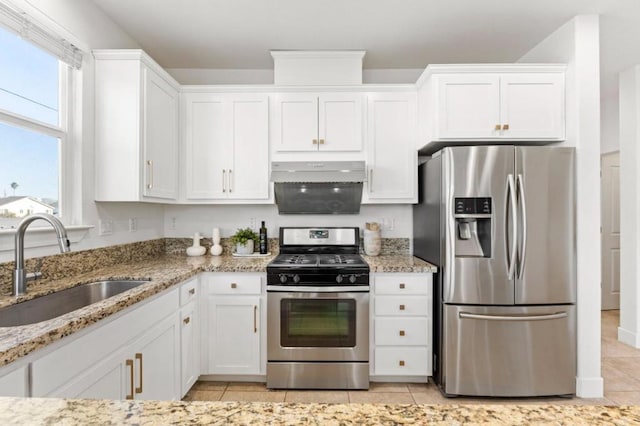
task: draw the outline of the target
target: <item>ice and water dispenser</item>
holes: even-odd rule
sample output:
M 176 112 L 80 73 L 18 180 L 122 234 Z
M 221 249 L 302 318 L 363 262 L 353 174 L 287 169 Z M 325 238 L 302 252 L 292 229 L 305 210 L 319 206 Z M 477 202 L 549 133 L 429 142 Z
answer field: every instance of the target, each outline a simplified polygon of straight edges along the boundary
M 459 198 L 455 197 L 454 214 L 456 230 L 455 245 L 455 257 L 491 257 L 491 231 L 492 221 L 491 217 L 492 209 L 492 200 L 490 197 L 472 198 Z

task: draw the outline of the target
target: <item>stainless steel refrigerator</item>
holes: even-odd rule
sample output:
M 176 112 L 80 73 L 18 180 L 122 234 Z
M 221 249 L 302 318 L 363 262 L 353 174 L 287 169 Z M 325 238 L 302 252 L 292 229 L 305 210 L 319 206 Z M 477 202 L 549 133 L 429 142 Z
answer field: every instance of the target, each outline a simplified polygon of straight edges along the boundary
M 501 146 L 445 147 L 419 167 L 419 202 L 413 210 L 414 254 L 438 266 L 439 271 L 434 286 L 434 379 L 445 395 L 518 396 L 562 395 L 575 393 L 576 359 L 576 326 L 575 155 L 574 148 Z

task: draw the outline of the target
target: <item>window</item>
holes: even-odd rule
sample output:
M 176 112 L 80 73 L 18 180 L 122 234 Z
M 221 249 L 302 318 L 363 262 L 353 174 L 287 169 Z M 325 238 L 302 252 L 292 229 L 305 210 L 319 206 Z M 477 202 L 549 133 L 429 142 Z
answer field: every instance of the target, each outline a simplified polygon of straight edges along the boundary
M 29 214 L 50 212 L 62 218 L 65 214 L 61 201 L 64 197 L 63 188 L 64 153 L 67 140 L 67 112 L 72 68 L 54 52 L 43 48 L 41 43 L 34 43 L 17 34 L 10 25 L 0 26 L 0 229 L 15 227 L 21 218 Z M 0 24 L 7 24 L 6 10 L 0 10 Z M 44 33 L 40 29 L 38 34 L 42 38 Z

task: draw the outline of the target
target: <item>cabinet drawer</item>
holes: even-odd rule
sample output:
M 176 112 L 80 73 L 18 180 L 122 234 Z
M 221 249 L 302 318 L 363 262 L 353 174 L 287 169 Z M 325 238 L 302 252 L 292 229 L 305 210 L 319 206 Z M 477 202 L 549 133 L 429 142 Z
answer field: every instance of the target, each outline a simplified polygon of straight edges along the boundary
M 375 347 L 375 358 L 374 362 L 376 375 L 430 375 L 429 366 L 429 350 L 425 347 Z
M 214 275 L 207 277 L 207 287 L 206 292 L 209 294 L 221 294 L 225 295 L 242 294 L 261 294 L 262 281 L 261 276 L 257 275 L 244 276 L 243 274 L 226 274 L 224 275 Z
M 188 281 L 183 284 L 180 289 L 180 306 L 184 306 L 192 301 L 196 300 L 199 291 L 198 288 L 198 278 L 193 279 Z
M 429 325 L 429 320 L 426 318 L 408 318 L 386 317 L 375 319 L 375 345 L 398 345 L 409 346 L 428 345 L 430 332 Z
M 408 294 L 427 295 L 431 294 L 431 288 L 432 274 L 391 274 L 387 275 L 375 275 L 375 294 Z
M 375 315 L 378 316 L 382 315 L 385 316 L 391 315 L 396 316 L 429 316 L 430 308 L 430 298 L 427 296 L 405 295 L 399 296 L 386 296 L 375 296 L 374 307 L 375 305 Z

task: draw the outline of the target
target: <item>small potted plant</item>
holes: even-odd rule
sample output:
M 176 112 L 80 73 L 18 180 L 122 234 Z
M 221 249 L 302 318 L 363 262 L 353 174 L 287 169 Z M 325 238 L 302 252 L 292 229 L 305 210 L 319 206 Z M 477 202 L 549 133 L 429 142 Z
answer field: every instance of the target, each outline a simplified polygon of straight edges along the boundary
M 254 251 L 254 241 L 258 241 L 258 235 L 250 228 L 246 228 L 242 229 L 238 229 L 236 233 L 232 237 L 232 242 L 236 244 L 236 254 L 252 254 Z

